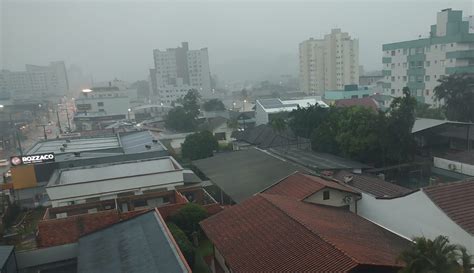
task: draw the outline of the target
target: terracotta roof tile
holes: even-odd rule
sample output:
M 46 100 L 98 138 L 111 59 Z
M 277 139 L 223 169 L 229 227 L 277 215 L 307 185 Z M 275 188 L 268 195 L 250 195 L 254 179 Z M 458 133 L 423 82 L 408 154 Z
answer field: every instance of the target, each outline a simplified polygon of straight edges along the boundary
M 227 263 L 234 272 L 347 272 L 360 265 L 378 265 L 392 268 L 401 267 L 396 262 L 396 258 L 402 249 L 408 246 L 407 241 L 372 223 L 344 209 L 330 207 L 305 203 L 290 197 L 271 194 L 259 194 L 245 201 L 201 222 L 202 228 L 224 257 Z
M 368 97 L 366 98 L 342 99 L 338 100 L 335 101 L 335 106 L 338 107 L 360 106 L 369 108 L 375 111 L 377 111 L 378 107 L 378 103 L 372 98 Z
M 474 179 L 470 180 L 422 188 L 426 194 L 444 213 L 465 230 L 474 236 L 474 197 Z
M 292 197 L 301 200 L 325 188 L 331 188 L 339 190 L 358 194 L 358 192 L 350 188 L 333 181 L 326 180 L 320 177 L 304 174 L 300 172 L 295 172 L 295 173 L 283 179 L 267 189 L 263 192 L 270 194 L 275 194 Z
M 337 180 L 343 182 L 346 176 L 353 176 L 352 181 L 348 182 L 347 184 L 352 187 L 356 188 L 363 192 L 373 195 L 376 197 L 393 197 L 403 195 L 412 192 L 412 190 L 403 187 L 383 180 L 373 175 L 361 174 L 355 174 L 345 171 L 338 171 L 332 176 Z

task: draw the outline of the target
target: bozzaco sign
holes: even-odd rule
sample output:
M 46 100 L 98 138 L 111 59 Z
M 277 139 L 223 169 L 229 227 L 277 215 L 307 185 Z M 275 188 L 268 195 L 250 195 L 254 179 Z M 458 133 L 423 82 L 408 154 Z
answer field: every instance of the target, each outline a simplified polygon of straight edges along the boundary
M 55 161 L 55 157 L 54 153 L 46 153 L 44 154 L 29 155 L 21 156 L 14 156 L 10 158 L 10 162 L 12 166 L 26 165 L 40 163 L 54 162 Z

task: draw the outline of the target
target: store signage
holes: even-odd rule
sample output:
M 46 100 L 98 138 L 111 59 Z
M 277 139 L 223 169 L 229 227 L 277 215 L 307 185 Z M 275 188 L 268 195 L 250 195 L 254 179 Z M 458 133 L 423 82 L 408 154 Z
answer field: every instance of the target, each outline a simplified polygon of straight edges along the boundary
M 26 165 L 40 163 L 53 162 L 55 161 L 55 157 L 54 153 L 46 153 L 44 154 L 29 155 L 23 156 L 14 156 L 10 158 L 11 166 Z

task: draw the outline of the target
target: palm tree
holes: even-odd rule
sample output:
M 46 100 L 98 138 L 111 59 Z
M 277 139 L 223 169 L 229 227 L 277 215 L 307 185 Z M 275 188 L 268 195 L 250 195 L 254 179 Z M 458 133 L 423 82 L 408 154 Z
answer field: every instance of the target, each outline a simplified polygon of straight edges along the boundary
M 449 239 L 445 236 L 440 235 L 433 240 L 428 239 L 424 237 L 417 237 L 413 239 L 414 243 L 412 247 L 400 254 L 399 259 L 404 262 L 406 266 L 399 273 L 472 273 L 471 266 L 472 268 L 472 256 L 469 255 L 464 247 L 449 243 Z

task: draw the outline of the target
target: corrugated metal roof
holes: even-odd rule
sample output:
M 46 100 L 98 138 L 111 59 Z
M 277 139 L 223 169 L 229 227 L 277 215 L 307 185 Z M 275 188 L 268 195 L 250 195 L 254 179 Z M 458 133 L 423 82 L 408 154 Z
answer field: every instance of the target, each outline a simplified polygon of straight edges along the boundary
M 3 267 L 7 261 L 11 253 L 13 252 L 14 246 L 7 245 L 4 245 L 0 246 L 0 269 L 3 268 Z
M 191 272 L 170 234 L 161 218 L 155 211 L 138 216 L 85 236 L 79 239 L 78 272 L 82 273 L 107 272 L 141 273 L 158 272 L 176 273 L 183 272 Z
M 217 154 L 212 157 L 195 161 L 193 162 L 196 167 L 207 176 L 210 180 L 234 200 L 238 203 L 248 198 L 270 186 L 276 182 L 298 170 L 303 171 L 305 169 L 289 162 L 276 157 L 258 149 L 253 148 L 246 150 Z

